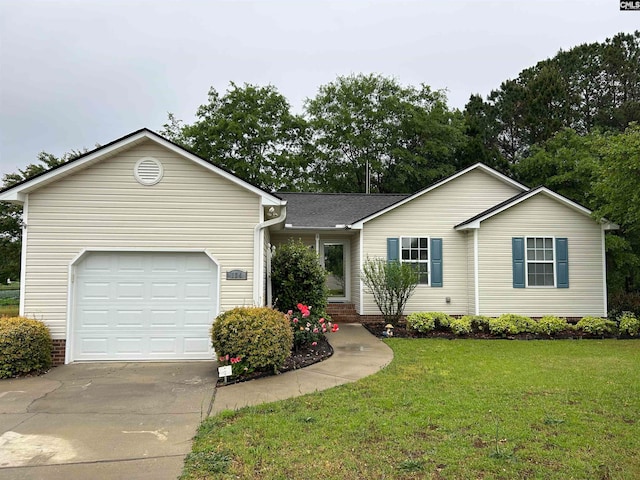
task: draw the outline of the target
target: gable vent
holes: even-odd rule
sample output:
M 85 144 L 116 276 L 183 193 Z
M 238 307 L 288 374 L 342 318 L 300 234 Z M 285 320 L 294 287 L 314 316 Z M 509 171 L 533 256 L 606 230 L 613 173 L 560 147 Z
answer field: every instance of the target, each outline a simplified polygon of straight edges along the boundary
M 163 168 L 161 163 L 156 159 L 152 157 L 144 157 L 137 161 L 134 170 L 134 175 L 136 179 L 140 184 L 148 186 L 155 185 L 162 179 L 163 173 Z

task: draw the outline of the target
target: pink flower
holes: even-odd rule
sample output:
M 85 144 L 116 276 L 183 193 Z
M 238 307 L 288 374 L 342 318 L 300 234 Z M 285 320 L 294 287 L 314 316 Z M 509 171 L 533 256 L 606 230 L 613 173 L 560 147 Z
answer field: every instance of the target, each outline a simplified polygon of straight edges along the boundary
M 317 327 L 313 329 L 313 333 L 318 333 L 319 331 Z
M 319 321 L 320 324 L 325 323 L 325 319 L 324 318 L 320 318 Z
M 287 315 L 291 316 L 293 313 L 293 311 L 292 310 L 288 310 Z
M 219 361 L 222 362 L 226 361 L 225 360 L 225 358 L 226 357 L 223 356 L 219 357 Z
M 317 344 L 318 343 L 314 341 L 312 344 L 312 346 L 316 346 Z
M 225 358 L 226 361 L 229 361 L 230 357 L 228 353 Z
M 327 330 L 324 326 L 322 329 L 323 334 L 324 333 L 328 332 L 327 331 Z
M 293 318 L 293 323 L 295 324 L 299 322 L 298 318 Z

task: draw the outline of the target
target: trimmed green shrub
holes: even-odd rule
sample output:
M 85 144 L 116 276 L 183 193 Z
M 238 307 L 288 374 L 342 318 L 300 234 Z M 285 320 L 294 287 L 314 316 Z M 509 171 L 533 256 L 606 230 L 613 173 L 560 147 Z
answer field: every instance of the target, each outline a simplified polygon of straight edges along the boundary
M 617 328 L 616 323 L 612 321 L 598 317 L 587 316 L 582 318 L 576 325 L 577 330 L 581 330 L 585 333 L 597 336 L 603 336 L 609 334 L 615 333 Z
M 453 318 L 450 320 L 449 327 L 454 334 L 459 335 L 467 335 L 473 332 L 472 325 L 472 316 L 464 316 L 460 318 Z
M 320 264 L 316 253 L 300 241 L 290 240 L 288 243 L 277 247 L 271 261 L 271 275 L 273 290 L 274 306 L 281 311 L 285 312 L 295 309 L 298 302 L 311 307 L 314 312 L 324 312 L 327 304 L 326 271 Z
M 619 331 L 621 335 L 638 336 L 640 333 L 640 322 L 632 312 L 624 312 L 619 321 Z
M 211 329 L 212 345 L 218 357 L 225 357 L 238 359 L 238 369 L 243 369 L 247 372 L 258 370 L 277 370 L 291 354 L 293 342 L 293 335 L 288 318 L 282 313 L 268 307 L 237 307 L 218 316 L 215 320 Z
M 42 372 L 48 370 L 52 364 L 52 340 L 48 327 L 39 321 L 22 317 L 1 317 L 0 322 L 0 378 L 8 378 L 19 375 Z
M 452 317 L 442 312 L 416 312 L 418 313 L 413 313 L 407 316 L 407 326 L 412 329 L 420 333 L 426 333 L 436 329 L 440 329 L 449 327 Z
M 489 321 L 489 329 L 492 334 L 497 335 L 503 335 L 507 334 L 514 335 L 522 333 L 536 333 L 536 322 L 529 317 L 513 314 L 504 314 L 497 318 L 491 318 Z
M 472 331 L 477 332 L 489 332 L 489 323 L 490 317 L 479 315 L 467 315 L 462 317 L 464 319 L 470 319 Z
M 545 316 L 536 321 L 537 333 L 544 334 L 552 336 L 558 333 L 566 331 L 570 328 L 568 323 L 565 318 L 562 318 L 554 316 Z

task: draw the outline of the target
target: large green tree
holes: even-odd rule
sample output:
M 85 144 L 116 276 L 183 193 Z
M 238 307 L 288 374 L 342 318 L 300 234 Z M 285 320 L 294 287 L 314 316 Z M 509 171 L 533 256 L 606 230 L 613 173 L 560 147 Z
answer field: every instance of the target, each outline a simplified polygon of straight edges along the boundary
M 305 150 L 308 143 L 308 130 L 306 122 L 302 117 L 292 114 L 288 101 L 272 86 L 261 87 L 248 84 L 238 86 L 232 82 L 228 90 L 222 95 L 212 87 L 208 94 L 208 103 L 201 105 L 196 112 L 197 120 L 193 125 L 184 125 L 171 114 L 162 131 L 164 135 L 216 164 L 225 168 L 244 180 L 267 190 L 303 190 L 307 188 L 309 156 Z
M 472 97 L 465 110 L 468 122 L 482 128 L 474 137 L 484 137 L 484 147 L 489 149 L 496 144 L 500 153 L 511 165 L 530 155 L 533 145 L 546 141 L 562 128 L 570 128 L 583 135 L 597 129 L 622 132 L 632 121 L 640 121 L 640 30 L 632 34 L 621 33 L 601 43 L 579 45 L 567 51 L 561 51 L 556 55 L 522 71 L 516 79 L 506 80 L 479 106 L 477 98 Z M 488 117 L 490 122 L 483 122 Z
M 337 192 L 366 192 L 368 177 L 371 192 L 412 192 L 455 171 L 456 154 L 464 142 L 462 113 L 452 111 L 447 107 L 445 94 L 441 91 L 434 91 L 424 84 L 419 87 L 402 86 L 394 79 L 381 76 L 360 74 L 338 77 L 334 82 L 321 86 L 316 96 L 305 103 L 305 111 L 313 130 L 313 140 L 316 150 L 316 189 Z

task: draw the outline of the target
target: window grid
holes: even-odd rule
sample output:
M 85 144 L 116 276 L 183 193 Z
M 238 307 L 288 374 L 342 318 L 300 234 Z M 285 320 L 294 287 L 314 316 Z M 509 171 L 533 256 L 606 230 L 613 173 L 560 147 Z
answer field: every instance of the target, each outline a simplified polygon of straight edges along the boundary
M 411 264 L 418 271 L 418 283 L 428 285 L 429 283 L 429 241 L 428 237 L 401 237 L 401 262 Z
M 526 237 L 526 244 L 527 282 L 527 286 L 542 286 L 551 287 L 555 286 L 554 263 L 554 245 L 553 238 L 549 237 Z

